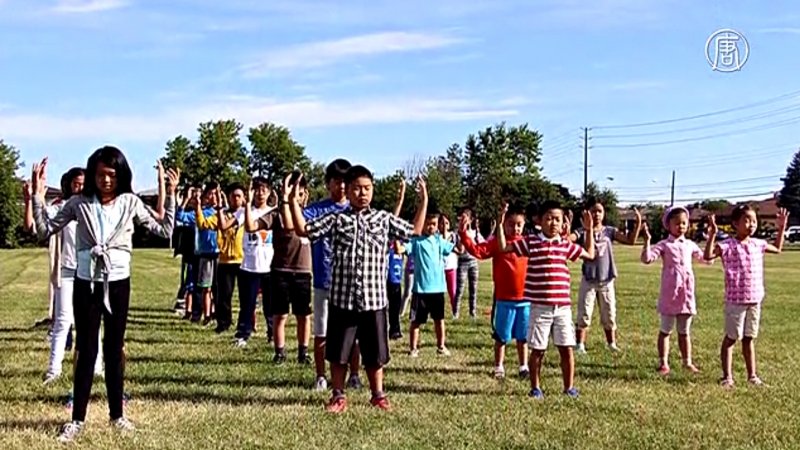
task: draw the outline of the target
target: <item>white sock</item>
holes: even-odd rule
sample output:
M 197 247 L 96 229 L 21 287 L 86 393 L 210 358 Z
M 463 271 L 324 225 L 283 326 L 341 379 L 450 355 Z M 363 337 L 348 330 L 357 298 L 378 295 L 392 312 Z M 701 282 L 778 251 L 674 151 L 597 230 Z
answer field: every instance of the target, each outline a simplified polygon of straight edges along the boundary
M 520 365 L 519 370 L 520 372 L 524 371 L 528 371 L 529 369 L 527 365 Z
M 583 343 L 578 343 L 576 347 L 577 350 L 585 350 L 585 344 Z

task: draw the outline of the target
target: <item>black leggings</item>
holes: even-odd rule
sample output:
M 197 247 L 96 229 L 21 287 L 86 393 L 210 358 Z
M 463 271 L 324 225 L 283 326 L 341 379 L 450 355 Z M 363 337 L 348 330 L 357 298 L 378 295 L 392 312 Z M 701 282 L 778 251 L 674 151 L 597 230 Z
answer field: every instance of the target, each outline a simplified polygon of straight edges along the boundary
M 105 364 L 105 379 L 111 420 L 115 420 L 123 416 L 123 389 L 124 367 L 123 347 L 127 321 L 130 296 L 130 278 L 109 283 L 109 297 L 112 313 L 107 312 L 103 303 L 103 283 L 94 283 L 94 292 L 90 281 L 75 279 L 73 302 L 75 319 L 77 359 L 74 381 L 74 399 L 72 417 L 72 421 L 85 421 L 94 372 L 94 366 L 98 351 L 98 336 L 101 318 L 104 324 L 103 345 Z
M 240 264 L 232 264 L 220 263 L 217 268 L 217 296 L 214 298 L 217 327 L 221 329 L 226 329 L 230 327 L 232 323 L 232 298 L 237 278 L 240 268 Z

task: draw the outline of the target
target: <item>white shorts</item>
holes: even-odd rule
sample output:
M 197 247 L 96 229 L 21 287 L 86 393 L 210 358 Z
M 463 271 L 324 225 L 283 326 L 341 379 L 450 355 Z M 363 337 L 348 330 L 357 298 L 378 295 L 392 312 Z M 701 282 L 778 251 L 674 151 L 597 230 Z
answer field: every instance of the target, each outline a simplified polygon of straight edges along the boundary
M 740 340 L 744 337 L 749 338 L 757 338 L 759 330 L 761 304 L 750 305 L 746 304 L 736 304 L 726 303 L 724 311 L 725 313 L 725 332 L 728 338 L 735 340 Z
M 605 330 L 616 330 L 616 305 L 614 279 L 607 282 L 591 282 L 582 278 L 581 280 L 577 308 L 577 327 L 580 329 L 588 328 L 591 324 L 594 307 L 596 302 L 599 303 L 600 311 L 600 320 L 602 325 Z
M 330 291 L 327 289 L 322 289 L 314 288 L 313 301 L 313 336 L 319 338 L 325 338 L 327 334 L 327 326 L 329 306 L 329 301 Z
M 575 333 L 572 319 L 571 306 L 567 305 L 561 306 L 553 306 L 535 304 L 531 305 L 530 321 L 528 335 L 528 343 L 532 349 L 542 351 L 546 350 L 549 344 L 549 339 L 551 335 L 556 346 L 561 347 L 571 347 L 575 345 Z
M 679 335 L 688 335 L 690 332 L 691 323 L 693 318 L 690 314 L 672 315 L 661 314 L 661 324 L 660 329 L 661 333 L 668 335 L 671 334 L 673 328 L 676 328 Z

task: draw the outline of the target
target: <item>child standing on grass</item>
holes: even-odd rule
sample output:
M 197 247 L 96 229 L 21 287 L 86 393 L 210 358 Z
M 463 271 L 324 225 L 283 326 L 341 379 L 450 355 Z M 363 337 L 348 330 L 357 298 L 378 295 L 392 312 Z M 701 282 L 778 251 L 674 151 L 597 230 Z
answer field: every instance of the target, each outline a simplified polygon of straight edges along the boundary
M 77 261 L 75 287 L 73 299 L 76 330 L 77 361 L 74 382 L 74 403 L 71 421 L 62 428 L 59 440 L 66 443 L 73 440 L 82 432 L 91 390 L 93 370 L 98 351 L 97 340 L 101 318 L 104 323 L 104 337 L 105 377 L 111 420 L 114 427 L 122 431 L 132 431 L 135 426 L 123 415 L 123 393 L 124 365 L 123 348 L 130 296 L 131 255 L 134 224 L 143 225 L 149 232 L 168 239 L 174 226 L 174 193 L 179 180 L 178 172 L 159 170 L 159 182 L 162 187 L 167 182 L 166 199 L 159 200 L 165 205 L 164 217 L 159 221 L 132 192 L 132 172 L 122 152 L 114 147 L 102 147 L 89 158 L 86 167 L 86 182 L 81 195 L 71 198 L 52 220 L 46 216 L 44 201 L 46 186 L 46 161 L 33 167 L 33 211 L 38 235 L 42 240 L 60 231 L 72 221 L 77 221 L 76 236 Z
M 655 246 L 651 246 L 651 237 L 648 227 L 644 224 L 644 233 L 645 241 L 641 255 L 641 261 L 645 264 L 650 264 L 661 258 L 662 262 L 661 287 L 657 308 L 661 318 L 661 325 L 657 343 L 659 358 L 658 372 L 663 376 L 669 375 L 670 367 L 668 362 L 669 350 L 669 340 L 673 327 L 677 329 L 679 346 L 684 366 L 690 373 L 699 373 L 699 369 L 693 364 L 690 331 L 693 316 L 697 313 L 695 293 L 695 280 L 692 268 L 692 260 L 705 261 L 702 250 L 692 241 L 685 237 L 689 224 L 689 213 L 686 208 L 678 206 L 666 210 L 662 221 L 669 234 L 668 238 L 660 241 Z
M 516 339 L 520 379 L 529 377 L 527 346 L 527 336 L 530 320 L 530 302 L 525 299 L 525 285 L 528 262 L 527 258 L 503 251 L 496 236 L 483 243 L 476 244 L 468 234 L 468 219 L 463 217 L 460 226 L 460 238 L 466 251 L 479 260 L 492 259 L 494 290 L 494 304 L 492 318 L 495 363 L 494 376 L 498 379 L 505 378 L 504 362 L 506 345 L 510 343 L 512 339 Z M 507 244 L 513 245 L 523 238 L 522 233 L 525 226 L 525 216 L 522 208 L 513 208 L 509 211 L 505 205 L 499 216 L 496 231 L 501 227 L 505 227 L 504 231 Z
M 419 233 L 422 228 L 427 207 L 427 194 L 424 181 L 419 182 L 420 202 L 413 225 L 389 212 L 375 210 L 370 207 L 374 188 L 372 172 L 362 166 L 353 166 L 347 172 L 345 178 L 349 206 L 342 211 L 329 213 L 306 222 L 297 194 L 299 187 L 296 183 L 290 199 L 295 230 L 300 236 L 305 235 L 314 242 L 328 236 L 333 252 L 331 286 L 327 325 L 326 356 L 331 365 L 331 375 L 333 394 L 326 408 L 329 412 L 340 413 L 346 410 L 347 402 L 344 392 L 348 365 L 358 339 L 362 360 L 366 369 L 372 394 L 371 404 L 379 409 L 390 410 L 390 404 L 383 390 L 383 368 L 389 361 L 386 283 L 387 258 L 386 254 L 389 242 L 399 239 L 408 239 L 414 232 Z
M 404 255 L 405 250 L 401 242 L 395 239 L 390 245 L 388 256 L 387 291 L 387 295 L 389 304 L 389 335 L 391 340 L 396 340 L 402 338 L 401 326 L 402 288 L 403 271 Z
M 446 214 L 441 214 L 439 221 L 439 232 L 445 240 L 454 244 L 454 250 L 445 256 L 444 272 L 447 291 L 451 307 L 451 310 L 455 311 L 455 294 L 457 286 L 457 274 L 459 255 L 455 250 L 455 245 L 459 236 L 452 232 L 450 221 Z
M 435 212 L 429 212 L 426 217 L 421 236 L 412 238 L 405 247 L 405 251 L 413 256 L 415 262 L 414 285 L 414 296 L 412 300 L 410 328 L 410 350 L 409 355 L 413 358 L 419 357 L 419 328 L 427 322 L 429 314 L 434 323 L 437 348 L 437 354 L 444 356 L 450 356 L 450 351 L 445 347 L 446 334 L 444 321 L 445 307 L 445 258 L 452 253 L 455 244 L 438 233 L 440 218 L 439 214 Z
M 634 245 L 638 237 L 642 223 L 642 217 L 638 210 L 634 210 L 636 222 L 633 230 L 627 234 L 612 226 L 603 225 L 605 212 L 604 207 L 597 199 L 590 199 L 585 206 L 593 216 L 593 221 L 595 228 L 591 230 L 594 234 L 596 256 L 595 260 L 583 262 L 577 312 L 577 343 L 576 352 L 581 355 L 586 353 L 585 345 L 588 328 L 591 323 L 595 303 L 599 304 L 601 323 L 604 329 L 608 349 L 615 352 L 619 351 L 616 338 L 616 309 L 615 280 L 617 276 L 617 271 L 614 259 L 612 244 L 614 240 L 627 245 Z M 585 230 L 578 229 L 569 236 L 571 240 L 581 245 Z
M 754 341 L 758 335 L 762 303 L 765 295 L 764 282 L 764 253 L 781 253 L 789 214 L 786 209 L 780 208 L 777 214 L 777 237 L 774 245 L 753 237 L 758 225 L 757 213 L 748 204 L 735 207 L 731 215 L 735 236 L 715 244 L 718 229 L 713 215 L 709 216 L 709 237 L 705 251 L 705 257 L 710 259 L 720 258 L 723 264 L 725 285 L 725 335 L 722 342 L 720 353 L 722 372 L 721 386 L 731 389 L 734 385 L 732 370 L 733 347 L 738 340 L 742 340 L 742 352 L 746 366 L 748 382 L 753 385 L 760 386 L 765 385 L 757 374 Z
M 594 238 L 593 233 L 587 233 L 584 240 L 585 249 L 564 238 L 565 215 L 563 206 L 555 201 L 545 201 L 539 211 L 541 232 L 534 235 L 528 235 L 510 245 L 506 243 L 504 226 L 497 226 L 498 245 L 507 252 L 514 252 L 528 261 L 525 288 L 525 297 L 532 303 L 528 339 L 531 350 L 531 369 L 530 373 L 531 389 L 529 396 L 535 399 L 543 399 L 544 395 L 540 385 L 540 376 L 543 359 L 551 334 L 560 354 L 564 394 L 576 399 L 580 394 L 574 386 L 574 360 L 575 332 L 572 320 L 570 293 L 570 273 L 567 261 L 592 260 L 595 256 Z M 583 212 L 583 225 L 586 230 L 593 230 L 592 215 L 587 211 Z
M 465 290 L 468 290 L 469 312 L 470 316 L 473 320 L 477 318 L 477 293 L 479 273 L 479 269 L 478 260 L 468 253 L 465 253 L 462 242 L 457 242 L 455 250 L 458 254 L 457 283 L 452 311 L 453 319 L 458 319 L 460 311 L 460 302 Z M 485 241 L 477 228 L 472 226 L 476 223 L 473 212 L 470 208 L 462 208 L 458 215 L 460 222 L 464 217 L 468 217 L 470 225 L 467 233 L 473 241 L 480 243 Z

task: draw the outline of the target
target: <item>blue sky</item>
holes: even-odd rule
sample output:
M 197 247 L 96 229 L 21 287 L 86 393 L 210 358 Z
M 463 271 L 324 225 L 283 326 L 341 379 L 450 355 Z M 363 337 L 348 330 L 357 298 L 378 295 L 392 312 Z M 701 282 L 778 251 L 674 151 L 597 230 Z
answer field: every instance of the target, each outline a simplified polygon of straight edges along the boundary
M 155 186 L 153 164 L 169 138 L 182 133 L 193 138 L 199 121 L 234 117 L 249 126 L 265 121 L 286 124 L 313 159 L 324 161 L 343 156 L 373 168 L 379 174 L 391 173 L 412 157 L 434 155 L 494 122 L 527 123 L 544 134 L 544 174 L 580 192 L 583 183 L 580 127 L 591 126 L 590 179 L 617 190 L 623 201 L 668 200 L 671 170 L 677 170 L 677 199 L 729 196 L 740 198 L 775 190 L 797 145 L 799 94 L 725 114 L 655 126 L 615 129 L 602 126 L 665 120 L 727 109 L 781 96 L 799 89 L 800 6 L 784 0 L 758 4 L 746 1 L 693 2 L 686 0 L 411 0 L 401 1 L 241 0 L 106 0 L 44 1 L 0 0 L 0 137 L 18 148 L 26 164 L 49 154 L 51 181 L 71 166 L 83 164 L 92 150 L 109 142 L 122 147 L 133 163 L 137 190 Z M 706 61 L 704 46 L 709 35 L 721 27 L 742 31 L 750 45 L 750 58 L 739 73 L 715 73 Z M 679 144 L 640 145 L 686 139 Z

